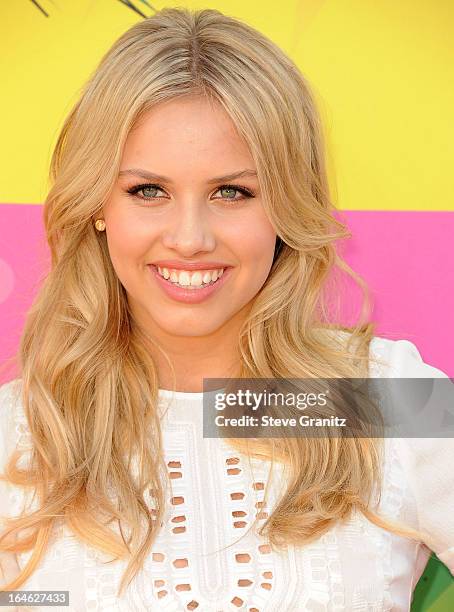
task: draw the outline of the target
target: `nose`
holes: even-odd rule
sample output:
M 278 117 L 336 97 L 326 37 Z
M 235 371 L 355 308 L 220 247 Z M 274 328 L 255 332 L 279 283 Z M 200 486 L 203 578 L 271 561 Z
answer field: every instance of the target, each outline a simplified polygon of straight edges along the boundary
M 195 253 L 202 251 L 210 252 L 214 250 L 216 244 L 214 234 L 208 221 L 206 212 L 203 207 L 203 204 L 197 202 L 185 203 L 183 205 L 176 207 L 171 218 L 162 234 L 162 242 L 164 247 L 177 251 L 182 256 L 190 257 Z

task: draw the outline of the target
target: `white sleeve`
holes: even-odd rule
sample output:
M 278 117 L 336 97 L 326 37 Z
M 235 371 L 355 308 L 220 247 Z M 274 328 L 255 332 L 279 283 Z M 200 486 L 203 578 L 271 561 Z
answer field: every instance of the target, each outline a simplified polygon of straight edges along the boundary
M 416 508 L 419 530 L 426 534 L 423 541 L 449 569 L 454 576 L 454 437 L 436 438 L 417 438 L 395 438 L 391 441 L 400 459 Z M 390 365 L 393 371 L 387 375 L 408 378 L 450 378 L 443 371 L 424 362 L 416 346 L 408 340 L 391 341 L 389 348 Z M 454 391 L 454 379 L 450 380 Z
M 14 408 L 17 397 L 16 393 L 19 391 L 18 378 L 0 386 L 0 474 L 3 474 L 4 469 L 11 453 L 15 446 L 16 435 L 15 432 Z M 21 570 L 17 561 L 17 556 L 13 553 L 0 552 L 0 584 L 3 586 L 10 582 Z M 3 532 L 5 522 L 4 519 L 10 516 L 10 504 L 11 484 L 0 479 L 0 532 Z M 5 610 L 12 610 L 17 608 L 6 607 Z

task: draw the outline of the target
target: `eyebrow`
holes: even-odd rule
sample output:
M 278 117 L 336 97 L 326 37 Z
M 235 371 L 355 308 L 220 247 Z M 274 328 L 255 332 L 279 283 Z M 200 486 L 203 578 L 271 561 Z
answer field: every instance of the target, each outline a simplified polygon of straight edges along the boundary
M 170 178 L 160 175 L 151 172 L 140 168 L 130 168 L 119 172 L 119 177 L 124 176 L 133 175 L 149 180 L 156 180 L 169 183 L 173 183 Z M 237 178 L 257 176 L 257 172 L 249 169 L 245 169 L 226 175 L 212 178 L 207 181 L 208 184 L 216 183 L 224 181 L 229 181 Z

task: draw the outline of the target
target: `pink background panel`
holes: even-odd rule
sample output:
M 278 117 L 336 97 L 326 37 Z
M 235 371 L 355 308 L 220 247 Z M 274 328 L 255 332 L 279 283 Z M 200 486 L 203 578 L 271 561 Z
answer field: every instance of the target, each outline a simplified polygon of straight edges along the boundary
M 425 361 L 444 371 L 450 377 L 454 377 L 454 250 L 453 246 L 454 226 L 454 212 L 352 211 L 341 211 L 340 215 L 354 236 L 341 244 L 341 251 L 347 262 L 369 284 L 374 306 L 372 314 L 377 324 L 377 334 L 394 339 L 406 338 L 415 343 Z M 16 349 L 26 312 L 49 265 L 50 257 L 44 234 L 41 205 L 2 204 L 0 211 L 0 364 L 10 357 Z M 344 320 L 348 322 L 358 303 L 359 292 L 347 282 L 347 298 L 343 308 Z M 8 371 L 0 374 L 0 383 L 14 376 Z
M 392 339 L 407 339 L 415 343 L 424 361 L 444 371 L 450 377 L 454 377 L 454 212 L 402 211 L 342 211 L 341 215 L 346 219 L 353 238 L 343 242 L 342 253 L 350 266 L 365 279 L 370 288 L 374 304 L 373 318 L 377 323 L 377 334 Z

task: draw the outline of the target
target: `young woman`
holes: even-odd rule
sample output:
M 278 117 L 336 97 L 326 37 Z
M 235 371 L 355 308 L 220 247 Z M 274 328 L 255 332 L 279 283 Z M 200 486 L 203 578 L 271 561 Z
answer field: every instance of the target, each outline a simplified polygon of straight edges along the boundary
M 309 87 L 296 66 L 273 43 L 251 27 L 215 10 L 166 9 L 128 29 L 102 60 L 64 124 L 51 163 L 52 185 L 44 206 L 44 221 L 53 264 L 29 313 L 19 347 L 21 376 L 0 388 L 1 482 L 0 509 L 3 519 L 0 546 L 3 589 L 69 590 L 69 610 L 343 611 L 409 610 L 413 590 L 432 550 L 454 571 L 453 497 L 449 467 L 454 451 L 449 439 L 311 438 L 226 439 L 202 437 L 203 379 L 209 378 L 447 377 L 443 372 L 423 362 L 414 343 L 375 337 L 373 322 L 345 328 L 330 321 L 327 281 L 335 267 L 355 275 L 335 252 L 335 241 L 349 233 L 334 217 L 325 170 L 321 128 Z

